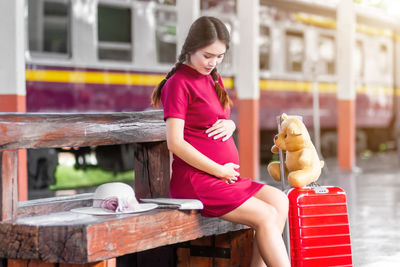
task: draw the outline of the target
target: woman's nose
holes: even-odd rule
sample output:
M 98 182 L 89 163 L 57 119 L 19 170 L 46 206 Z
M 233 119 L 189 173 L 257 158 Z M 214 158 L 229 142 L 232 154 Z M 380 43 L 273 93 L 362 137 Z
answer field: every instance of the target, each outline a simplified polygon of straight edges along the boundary
M 217 59 L 213 59 L 209 61 L 208 64 L 209 66 L 214 67 L 217 65 Z

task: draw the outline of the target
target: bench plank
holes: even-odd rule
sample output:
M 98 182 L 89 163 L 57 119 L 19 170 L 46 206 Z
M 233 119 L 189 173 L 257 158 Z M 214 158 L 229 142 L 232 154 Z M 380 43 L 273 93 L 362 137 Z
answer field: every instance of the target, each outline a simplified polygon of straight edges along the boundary
M 18 209 L 16 217 L 17 218 L 29 216 L 41 215 L 50 213 L 55 212 L 67 211 L 75 208 L 82 207 L 91 206 L 93 202 L 93 193 L 85 193 L 81 194 L 68 196 L 62 196 L 42 199 L 38 199 L 18 202 Z
M 0 250 L 0 258 L 38 259 L 48 262 L 63 262 L 79 264 L 104 260 L 122 255 L 141 251 L 166 245 L 179 243 L 209 235 L 225 233 L 248 228 L 239 224 L 235 224 L 215 218 L 204 218 L 196 211 L 185 211 L 157 209 L 146 213 L 114 216 L 95 216 L 70 212 L 62 212 L 22 218 L 11 221 L 0 222 L 0 240 L 4 240 Z
M 88 113 L 60 114 L 18 113 L 0 113 L 0 134 L 2 137 L 0 140 L 0 150 L 23 148 L 43 148 L 73 146 L 88 146 L 120 144 L 155 141 L 160 141 L 165 140 L 165 123 L 162 116 L 162 111 L 157 110 L 153 111 L 124 113 L 100 113 L 92 114 Z

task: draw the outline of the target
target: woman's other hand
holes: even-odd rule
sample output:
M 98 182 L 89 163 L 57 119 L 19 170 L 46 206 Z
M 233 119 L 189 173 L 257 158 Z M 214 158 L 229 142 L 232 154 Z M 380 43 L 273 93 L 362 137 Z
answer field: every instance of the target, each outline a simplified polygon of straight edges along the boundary
M 219 177 L 222 180 L 229 184 L 235 183 L 237 180 L 237 176 L 241 175 L 237 172 L 239 171 L 235 170 L 239 168 L 239 165 L 232 163 L 227 163 L 221 166 L 221 171 Z
M 205 133 L 208 134 L 208 137 L 213 137 L 213 139 L 217 139 L 222 138 L 222 141 L 225 141 L 231 137 L 236 128 L 236 127 L 235 123 L 231 120 L 219 119 L 209 128 L 207 129 Z

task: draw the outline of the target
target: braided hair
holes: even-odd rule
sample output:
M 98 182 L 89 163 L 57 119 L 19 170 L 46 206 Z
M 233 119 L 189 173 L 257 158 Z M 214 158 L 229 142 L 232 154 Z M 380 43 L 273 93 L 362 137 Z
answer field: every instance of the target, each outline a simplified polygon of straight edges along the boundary
M 195 21 L 191 26 L 179 56 L 178 61 L 166 76 L 154 89 L 151 98 L 151 102 L 153 106 L 158 107 L 161 97 L 161 90 L 166 82 L 182 65 L 185 62 L 189 59 L 190 53 L 193 53 L 200 49 L 212 44 L 217 40 L 219 40 L 225 44 L 227 50 L 229 46 L 230 37 L 227 29 L 223 22 L 214 17 L 202 16 Z M 216 91 L 219 101 L 224 108 L 229 108 L 232 102 L 224 88 L 220 85 L 219 80 L 220 76 L 215 67 L 210 74 L 214 82 L 214 87 Z

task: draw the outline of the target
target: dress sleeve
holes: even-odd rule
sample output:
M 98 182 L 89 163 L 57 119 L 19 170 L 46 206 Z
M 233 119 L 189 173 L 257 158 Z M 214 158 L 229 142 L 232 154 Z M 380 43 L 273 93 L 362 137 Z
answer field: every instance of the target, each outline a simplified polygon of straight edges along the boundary
M 164 113 L 164 121 L 169 117 L 179 118 L 185 120 L 186 118 L 186 114 L 190 96 L 188 90 L 187 86 L 185 86 L 184 82 L 180 81 L 176 79 L 170 78 L 166 83 L 162 89 L 161 94 L 161 99 L 163 107 Z

